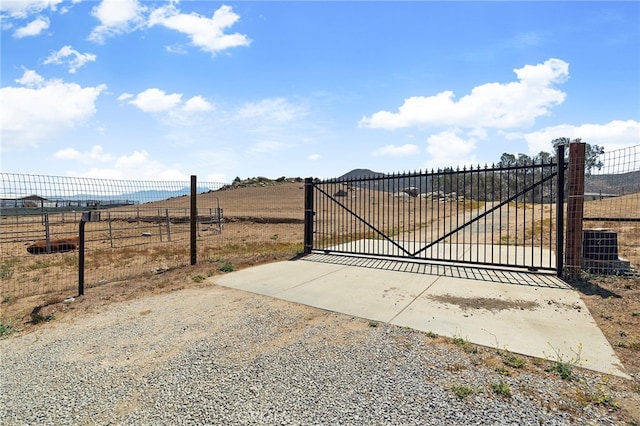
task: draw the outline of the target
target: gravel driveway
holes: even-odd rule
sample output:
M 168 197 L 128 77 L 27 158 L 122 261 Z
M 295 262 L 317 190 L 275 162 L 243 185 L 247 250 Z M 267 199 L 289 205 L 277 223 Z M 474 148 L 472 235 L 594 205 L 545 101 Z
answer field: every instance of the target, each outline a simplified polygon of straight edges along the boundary
M 106 312 L 53 321 L 32 333 L 20 334 L 0 341 L 1 363 L 0 422 L 5 425 L 121 424 L 130 425 L 223 424 L 342 424 L 365 425 L 388 424 L 414 425 L 493 424 L 616 424 L 604 406 L 578 404 L 570 397 L 573 384 L 531 369 L 512 370 L 511 375 L 478 361 L 478 353 L 413 330 L 368 321 L 222 287 L 214 287 L 189 289 L 112 304 Z M 469 396 L 456 395 L 455 390 L 469 389 Z

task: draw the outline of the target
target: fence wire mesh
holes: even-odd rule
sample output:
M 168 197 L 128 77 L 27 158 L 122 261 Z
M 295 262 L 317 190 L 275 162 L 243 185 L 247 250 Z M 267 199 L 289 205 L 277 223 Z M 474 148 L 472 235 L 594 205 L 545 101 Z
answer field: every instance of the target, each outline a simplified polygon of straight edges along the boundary
M 582 262 L 583 268 L 592 273 L 608 273 L 635 274 L 640 266 L 640 145 L 602 153 L 587 160 L 592 166 L 585 176 L 584 195 Z
M 51 292 L 76 290 L 78 283 L 78 243 L 79 225 L 83 211 L 99 211 L 100 221 L 85 223 L 85 282 L 87 287 L 158 273 L 190 264 L 190 181 L 129 181 L 0 173 L 0 295 L 4 298 L 20 297 Z M 221 183 L 197 182 L 197 262 L 210 262 L 212 266 L 273 255 L 280 252 L 295 253 L 302 247 L 303 193 L 301 179 L 274 181 L 256 179 L 243 185 L 226 185 Z

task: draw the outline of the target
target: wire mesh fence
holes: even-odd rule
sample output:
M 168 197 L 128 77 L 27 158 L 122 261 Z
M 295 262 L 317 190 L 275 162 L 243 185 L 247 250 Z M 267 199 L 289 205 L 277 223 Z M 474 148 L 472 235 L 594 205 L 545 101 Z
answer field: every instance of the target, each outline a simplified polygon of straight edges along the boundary
M 589 160 L 594 166 L 585 177 L 584 185 L 582 267 L 591 273 L 610 273 L 635 274 L 640 266 L 640 145 L 633 146 L 600 154 Z
M 190 264 L 191 241 L 190 202 L 190 182 L 127 181 L 0 173 L 0 294 L 3 298 L 20 297 L 58 291 L 74 291 L 78 286 L 79 226 L 83 211 L 100 211 L 99 221 L 85 223 L 85 280 L 88 287 L 161 272 Z M 302 246 L 303 193 L 301 179 L 267 183 L 274 186 L 265 191 L 266 181 L 243 187 L 199 181 L 196 187 L 197 198 L 196 231 L 198 262 L 224 262 L 228 255 L 254 257 L 284 250 L 294 252 Z
M 87 287 L 159 273 L 190 264 L 190 183 L 185 181 L 174 182 L 111 180 L 0 173 L 0 295 L 3 299 L 62 291 L 74 291 L 78 284 L 78 265 L 79 225 L 83 211 L 100 211 L 100 220 L 85 224 L 85 278 Z M 272 180 L 256 178 L 229 185 L 199 181 L 196 186 L 197 223 L 196 232 L 198 261 L 219 265 L 230 261 L 251 263 L 277 258 L 281 254 L 294 255 L 303 251 L 305 223 L 304 183 L 301 178 Z M 568 232 L 557 237 L 577 239 L 582 251 L 573 259 L 565 252 L 566 266 L 586 269 L 596 273 L 636 273 L 640 260 L 640 146 L 604 153 L 593 159 L 595 165 L 575 189 L 575 179 L 567 178 L 567 226 L 578 217 L 582 226 L 571 237 Z M 535 192 L 541 199 L 522 200 L 524 206 L 533 203 L 545 205 L 551 212 L 552 196 L 542 191 Z M 467 197 L 452 181 L 454 175 L 446 175 L 451 191 Z M 530 234 L 518 233 L 530 239 L 552 228 L 552 217 L 547 227 Z M 527 210 L 527 218 L 546 221 L 542 214 L 535 216 Z M 484 225 L 484 216 L 470 225 Z M 479 178 L 486 170 L 476 172 Z M 512 207 L 519 208 L 519 200 Z

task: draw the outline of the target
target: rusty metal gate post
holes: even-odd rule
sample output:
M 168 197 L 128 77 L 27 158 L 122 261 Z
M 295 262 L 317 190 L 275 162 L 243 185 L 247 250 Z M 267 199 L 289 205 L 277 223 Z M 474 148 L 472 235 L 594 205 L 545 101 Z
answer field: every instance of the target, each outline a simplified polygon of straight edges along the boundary
M 567 274 L 567 278 L 572 279 L 577 277 L 581 268 L 582 234 L 582 227 L 584 207 L 584 186 L 585 164 L 585 152 L 586 144 L 581 142 L 571 142 L 569 146 L 568 182 L 567 189 L 568 194 L 567 207 L 567 223 L 566 232 L 565 263 Z

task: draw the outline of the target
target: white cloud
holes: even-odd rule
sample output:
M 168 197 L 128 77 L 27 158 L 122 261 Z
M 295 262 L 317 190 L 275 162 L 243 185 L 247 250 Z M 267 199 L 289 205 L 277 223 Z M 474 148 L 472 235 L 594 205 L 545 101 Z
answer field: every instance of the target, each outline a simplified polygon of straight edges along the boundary
M 179 44 L 172 44 L 174 45 L 169 45 L 165 46 L 165 50 L 170 53 L 179 54 L 186 54 L 188 53 L 187 49 L 183 46 Z
M 182 102 L 182 94 L 177 93 L 167 94 L 162 90 L 155 88 L 150 88 L 136 95 L 134 99 L 128 102 L 145 112 L 160 112 L 169 110 Z
M 38 87 L 42 85 L 45 81 L 43 77 L 36 73 L 35 71 L 26 69 L 28 70 L 24 70 L 23 76 L 20 78 L 15 80 L 15 82 L 28 87 Z
M 92 15 L 100 21 L 100 24 L 93 29 L 88 38 L 91 42 L 104 43 L 105 39 L 109 37 L 129 32 L 141 26 L 144 21 L 144 14 L 148 8 L 143 6 L 136 0 L 102 0 L 100 4 L 92 9 Z
M 63 47 L 58 51 L 53 53 L 45 59 L 44 64 L 58 64 L 67 65 L 69 73 L 73 74 L 80 68 L 87 64 L 88 62 L 92 62 L 96 60 L 96 55 L 89 53 L 81 53 L 73 48 L 69 45 Z
M 141 180 L 164 181 L 189 181 L 189 176 L 174 167 L 168 166 L 156 160 L 151 159 L 148 152 L 144 149 L 139 151 L 135 151 L 129 155 L 124 155 L 116 158 L 111 167 L 103 168 L 93 168 L 84 173 L 69 173 L 76 176 L 107 179 L 124 179 Z
M 515 139 L 524 138 L 528 145 L 528 150 L 530 155 L 538 154 L 541 151 L 552 152 L 553 149 L 551 141 L 560 137 L 566 137 L 572 139 L 580 138 L 587 143 L 604 147 L 606 151 L 611 151 L 640 144 L 640 122 L 633 120 L 615 120 L 605 124 L 584 124 L 576 126 L 565 124 L 545 128 L 536 132 L 526 133 L 516 133 L 506 135 L 510 139 Z
M 0 88 L 0 127 L 4 149 L 37 146 L 38 142 L 50 139 L 55 135 L 87 121 L 96 113 L 95 103 L 98 97 L 106 88 L 105 84 L 92 87 L 83 87 L 74 83 L 66 83 L 60 80 L 46 80 L 32 70 L 25 70 L 22 78 L 15 81 L 23 87 L 8 86 Z
M 398 146 L 391 144 L 379 148 L 372 153 L 373 156 L 378 156 L 401 157 L 415 155 L 420 154 L 420 149 L 417 145 L 413 144 L 407 144 L 400 146 Z
M 126 92 L 122 94 L 116 99 L 119 101 L 124 101 L 133 98 L 134 96 L 133 94 L 127 93 Z
M 73 148 L 69 148 L 57 151 L 53 154 L 54 159 L 72 161 L 76 161 L 84 163 L 106 162 L 113 161 L 113 156 L 107 153 L 105 153 L 103 147 L 99 145 L 94 145 L 89 152 L 81 152 Z
M 459 136 L 456 131 L 444 131 L 439 133 L 432 135 L 427 139 L 427 146 L 426 150 L 431 157 L 427 164 L 427 168 L 438 168 L 462 166 L 477 164 L 477 160 L 472 154 L 476 147 L 476 141 L 472 136 L 465 139 Z
M 21 38 L 31 36 L 37 36 L 43 31 L 49 28 L 50 22 L 48 18 L 44 17 L 39 17 L 34 20 L 26 25 L 17 29 L 16 30 L 13 35 L 16 38 Z
M 150 15 L 148 22 L 149 27 L 160 25 L 186 34 L 190 39 L 192 44 L 209 53 L 215 54 L 230 48 L 249 45 L 250 41 L 246 35 L 237 33 L 225 35 L 224 30 L 234 25 L 241 18 L 234 13 L 231 6 L 224 5 L 214 12 L 213 17 L 207 18 L 196 13 L 182 14 L 173 3 L 154 10 Z
M 236 113 L 235 118 L 239 120 L 256 119 L 256 118 L 263 119 L 270 121 L 282 123 L 290 121 L 301 116 L 305 115 L 305 111 L 302 106 L 293 104 L 284 98 L 270 98 L 255 102 L 250 102 L 243 105 Z
M 319 154 L 312 154 L 307 157 L 310 161 L 316 161 L 320 159 L 321 157 L 321 155 Z
M 182 109 L 186 112 L 201 112 L 212 111 L 213 107 L 207 100 L 200 96 L 194 96 L 186 101 Z
M 488 83 L 473 88 L 470 94 L 464 96 L 456 103 L 453 91 L 445 91 L 432 96 L 417 96 L 406 99 L 396 112 L 380 111 L 360 120 L 359 127 L 381 128 L 390 130 L 412 126 L 441 127 L 454 126 L 464 128 L 478 128 L 485 127 L 503 129 L 533 125 L 537 117 L 549 114 L 550 108 L 563 102 L 565 98 L 565 93 L 555 88 L 555 85 L 567 80 L 569 73 L 569 64 L 559 59 L 550 59 L 542 64 L 528 65 L 514 71 L 518 78 L 518 82 L 502 83 Z
M 33 14 L 37 14 L 47 9 L 55 11 L 58 4 L 62 3 L 63 0 L 3 0 L 0 4 L 0 11 L 5 14 L 13 18 L 25 18 Z

